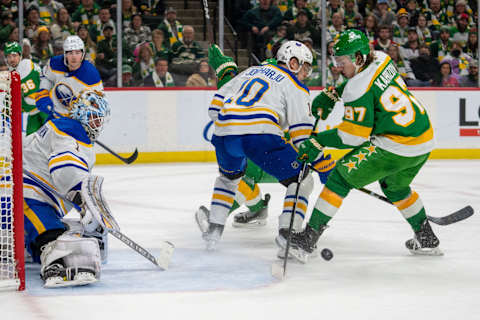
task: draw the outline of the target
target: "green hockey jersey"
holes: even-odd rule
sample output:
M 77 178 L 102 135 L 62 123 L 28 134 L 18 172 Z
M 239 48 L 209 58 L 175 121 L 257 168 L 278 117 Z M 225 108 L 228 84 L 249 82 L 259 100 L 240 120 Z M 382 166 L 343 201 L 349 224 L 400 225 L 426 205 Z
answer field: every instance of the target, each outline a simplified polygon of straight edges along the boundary
M 321 145 L 339 148 L 357 147 L 369 139 L 376 146 L 398 155 L 409 157 L 425 154 L 431 151 L 434 146 L 433 128 L 432 128 L 426 111 L 422 105 L 412 94 L 408 89 L 390 57 L 383 52 L 374 51 L 375 59 L 363 70 L 350 79 L 338 89 L 344 102 L 345 110 L 343 121 L 338 127 L 318 134 Z
M 40 128 L 44 124 L 48 117 L 48 115 L 38 110 L 35 103 L 35 93 L 39 90 L 41 69 L 29 59 L 22 59 L 20 62 L 16 69 L 16 70 L 20 75 L 21 79 L 22 101 L 22 111 L 28 113 L 27 128 L 27 136 Z

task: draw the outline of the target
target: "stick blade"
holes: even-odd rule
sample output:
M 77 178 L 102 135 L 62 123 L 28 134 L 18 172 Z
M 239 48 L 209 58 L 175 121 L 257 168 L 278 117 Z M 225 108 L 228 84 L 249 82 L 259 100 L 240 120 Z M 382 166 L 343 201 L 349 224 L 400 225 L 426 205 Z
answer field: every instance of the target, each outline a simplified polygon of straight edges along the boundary
M 442 217 L 436 217 L 428 216 L 428 220 L 438 225 L 443 225 L 441 226 L 447 225 L 458 222 L 464 220 L 468 218 L 474 214 L 474 209 L 469 205 L 449 215 Z
M 137 147 L 134 151 L 134 152 L 130 157 L 126 158 L 124 162 L 127 164 L 130 164 L 134 162 L 138 157 L 138 150 Z
M 283 260 L 279 261 L 276 261 L 272 263 L 271 268 L 271 273 L 273 277 L 281 281 L 285 280 L 286 274 L 283 261 Z
M 160 250 L 160 254 L 156 259 L 157 264 L 160 268 L 164 270 L 168 270 L 168 269 L 175 247 L 171 242 L 165 241 L 161 244 Z

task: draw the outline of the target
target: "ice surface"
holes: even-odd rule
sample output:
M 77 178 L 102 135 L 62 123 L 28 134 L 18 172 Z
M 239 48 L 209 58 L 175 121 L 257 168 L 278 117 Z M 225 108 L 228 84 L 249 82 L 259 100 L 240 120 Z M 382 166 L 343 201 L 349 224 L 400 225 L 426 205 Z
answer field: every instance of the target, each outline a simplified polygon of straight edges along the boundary
M 206 252 L 193 216 L 199 205 L 208 205 L 217 168 L 213 163 L 117 166 L 98 166 L 94 172 L 105 177 L 104 188 L 111 207 L 124 233 L 154 253 L 157 241 L 168 240 L 177 246 L 170 269 L 165 273 L 112 237 L 109 263 L 104 266 L 101 281 L 89 287 L 54 290 L 43 289 L 38 274 L 39 266 L 27 265 L 27 291 L 22 293 L 14 292 L 0 293 L 0 319 L 132 319 L 397 319 L 455 319 L 468 320 L 480 319 L 480 214 L 476 214 L 467 220 L 450 226 L 432 226 L 442 242 L 443 257 L 412 257 L 405 248 L 403 242 L 413 235 L 408 225 L 393 207 L 360 192 L 352 191 L 322 237 L 319 246 L 331 248 L 335 256 L 329 263 L 319 258 L 306 265 L 289 263 L 286 281 L 279 282 L 270 277 L 270 264 L 275 261 L 276 249 L 274 241 L 284 190 L 280 185 L 262 184 L 261 190 L 272 194 L 267 227 L 257 230 L 232 229 L 230 220 L 216 253 Z M 430 160 L 412 185 L 421 196 L 428 214 L 435 216 L 447 214 L 470 203 L 478 211 L 480 187 L 480 161 Z M 312 205 L 320 189 L 318 181 L 310 199 Z M 377 185 L 370 185 L 371 189 L 380 192 Z

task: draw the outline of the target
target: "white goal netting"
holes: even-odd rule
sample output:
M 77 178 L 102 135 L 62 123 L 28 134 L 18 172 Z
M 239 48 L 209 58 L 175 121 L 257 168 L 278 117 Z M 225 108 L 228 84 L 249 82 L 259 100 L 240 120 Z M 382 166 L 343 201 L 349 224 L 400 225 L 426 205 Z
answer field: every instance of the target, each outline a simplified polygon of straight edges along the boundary
M 15 229 L 16 219 L 14 213 L 14 187 L 13 170 L 14 148 L 12 129 L 12 111 L 13 107 L 12 96 L 12 81 L 13 73 L 3 70 L 0 74 L 0 290 L 11 289 L 18 289 L 20 285 L 20 276 L 17 270 L 20 263 L 24 263 L 22 258 L 19 262 L 15 252 L 16 241 L 15 238 L 15 232 L 21 232 L 19 236 L 23 237 L 23 226 L 21 231 Z

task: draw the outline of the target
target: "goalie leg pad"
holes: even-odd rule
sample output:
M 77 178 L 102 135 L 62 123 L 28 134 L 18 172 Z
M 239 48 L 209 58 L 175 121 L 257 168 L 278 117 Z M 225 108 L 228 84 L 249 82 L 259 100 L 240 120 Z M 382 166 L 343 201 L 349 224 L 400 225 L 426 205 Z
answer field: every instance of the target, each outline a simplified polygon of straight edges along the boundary
M 60 236 L 55 240 L 50 242 L 44 246 L 41 256 L 41 278 L 45 281 L 44 286 L 49 288 L 56 287 L 83 285 L 98 281 L 100 277 L 100 250 L 97 240 L 93 238 L 84 238 L 65 233 Z
M 68 234 L 86 237 L 95 238 L 98 242 L 100 250 L 102 264 L 106 264 L 108 259 L 108 232 L 104 229 L 98 228 L 90 232 L 86 231 L 82 223 L 77 219 L 68 219 L 64 218 L 62 221 L 69 229 L 65 232 Z
M 85 231 L 92 232 L 99 227 L 118 230 L 120 229 L 118 224 L 111 213 L 111 211 L 104 196 L 102 188 L 103 181 L 103 177 L 94 175 L 89 175 L 82 182 L 81 191 L 82 197 L 85 203 L 86 209 L 87 209 L 84 216 L 81 220 L 83 225 L 85 226 Z

